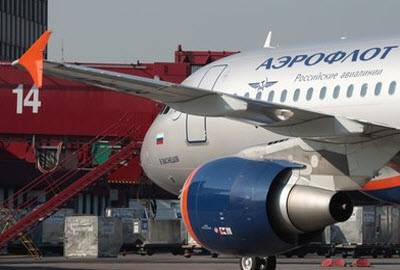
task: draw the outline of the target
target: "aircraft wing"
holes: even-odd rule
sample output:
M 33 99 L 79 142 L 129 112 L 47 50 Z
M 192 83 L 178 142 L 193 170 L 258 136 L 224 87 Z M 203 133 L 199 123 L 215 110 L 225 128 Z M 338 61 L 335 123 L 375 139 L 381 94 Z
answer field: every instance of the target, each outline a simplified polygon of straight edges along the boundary
M 207 90 L 201 90 L 158 80 L 145 78 L 137 76 L 102 70 L 85 66 L 63 63 L 44 61 L 43 68 L 44 74 L 50 76 L 54 76 L 93 85 L 112 90 L 146 98 L 147 98 L 165 103 L 178 103 L 200 98 L 212 94 Z
M 175 109 L 190 114 L 217 117 L 225 117 L 258 125 L 277 133 L 288 136 L 317 139 L 318 140 L 336 142 L 349 142 L 369 140 L 373 138 L 386 136 L 399 132 L 394 128 L 375 123 L 369 123 L 355 119 L 350 119 L 346 117 L 336 116 L 264 101 L 250 99 L 226 93 L 197 88 L 124 74 L 72 64 L 43 61 L 43 52 L 51 32 L 47 31 L 40 37 L 24 55 L 13 63 L 14 66 L 26 68 L 31 75 L 37 87 L 41 87 L 42 81 L 42 71 L 47 75 L 68 79 L 136 96 L 147 98 L 165 103 Z

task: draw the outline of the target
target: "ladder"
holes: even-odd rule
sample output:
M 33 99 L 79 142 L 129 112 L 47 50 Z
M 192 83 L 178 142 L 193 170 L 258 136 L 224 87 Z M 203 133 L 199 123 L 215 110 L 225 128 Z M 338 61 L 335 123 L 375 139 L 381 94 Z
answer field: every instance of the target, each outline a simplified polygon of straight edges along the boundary
M 140 142 L 135 138 L 138 128 L 132 126 L 131 117 L 125 115 L 121 120 L 116 123 L 92 140 L 85 144 L 79 149 L 63 160 L 56 169 L 33 180 L 3 203 L 2 208 L 12 208 L 7 206 L 13 206 L 13 209 L 5 212 L 5 216 L 0 222 L 0 226 L 8 224 L 6 228 L 0 235 L 0 248 L 10 241 L 27 233 L 38 224 L 57 211 L 72 198 L 79 193 L 83 192 L 89 186 L 113 172 L 140 154 Z M 109 142 L 110 147 L 106 147 L 99 152 L 97 156 L 78 163 L 76 168 L 64 171 L 61 169 L 72 162 L 76 162 L 76 158 L 80 150 L 89 148 L 95 144 L 105 141 Z M 45 184 L 45 186 L 40 192 L 20 205 L 15 207 L 17 200 L 26 194 L 31 190 L 37 189 Z M 109 155 L 108 159 L 103 163 L 93 167 L 94 160 L 103 155 Z M 35 207 L 41 197 L 46 196 L 51 196 L 48 201 L 41 205 Z M 27 215 L 18 220 L 16 217 L 21 216 L 22 211 L 30 211 Z M 87 169 L 85 174 L 77 180 L 74 180 L 82 173 L 82 169 Z M 28 245 L 28 250 L 33 246 L 29 240 L 22 243 Z M 116 134 L 125 134 L 123 135 L 114 135 Z
M 19 239 L 22 245 L 26 248 L 29 253 L 33 258 L 38 260 L 42 258 L 43 256 L 41 252 L 30 237 L 29 236 L 24 234 L 19 234 Z M 2 230 L 2 233 L 14 225 L 16 221 L 15 219 L 11 219 L 6 222 L 6 223 Z M 3 216 L 7 216 L 10 215 L 10 210 L 5 208 L 0 208 L 0 212 Z

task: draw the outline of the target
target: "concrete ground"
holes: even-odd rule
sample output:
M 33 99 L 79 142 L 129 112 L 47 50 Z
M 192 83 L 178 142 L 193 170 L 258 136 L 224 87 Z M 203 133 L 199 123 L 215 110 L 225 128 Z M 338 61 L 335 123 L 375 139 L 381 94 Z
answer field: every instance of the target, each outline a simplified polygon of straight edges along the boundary
M 36 261 L 28 257 L 22 256 L 0 256 L 0 270 L 51 270 L 74 269 L 90 270 L 94 269 L 115 270 L 148 270 L 152 269 L 173 270 L 225 270 L 239 269 L 238 259 L 230 257 L 211 258 L 210 256 L 197 256 L 187 259 L 182 256 L 175 256 L 168 254 L 158 254 L 151 256 L 129 255 L 117 258 L 97 259 L 66 259 L 62 257 L 46 257 L 39 261 Z M 324 258 L 322 257 L 311 257 L 302 259 L 294 258 L 289 259 L 285 258 L 278 258 L 278 265 L 277 269 L 309 270 L 310 269 L 323 269 L 318 266 Z M 400 269 L 400 258 L 392 258 L 390 259 L 371 259 L 374 269 Z M 345 260 L 349 264 L 354 260 L 349 258 Z M 332 269 L 343 269 L 341 268 L 329 268 Z

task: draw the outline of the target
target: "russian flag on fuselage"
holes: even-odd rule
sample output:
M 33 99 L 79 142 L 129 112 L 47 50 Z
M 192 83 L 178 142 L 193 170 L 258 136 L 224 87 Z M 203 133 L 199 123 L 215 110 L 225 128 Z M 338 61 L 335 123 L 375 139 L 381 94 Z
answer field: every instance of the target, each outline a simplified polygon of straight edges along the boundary
M 164 142 L 164 133 L 162 132 L 158 133 L 157 132 L 156 139 L 156 144 L 159 145 L 163 144 Z

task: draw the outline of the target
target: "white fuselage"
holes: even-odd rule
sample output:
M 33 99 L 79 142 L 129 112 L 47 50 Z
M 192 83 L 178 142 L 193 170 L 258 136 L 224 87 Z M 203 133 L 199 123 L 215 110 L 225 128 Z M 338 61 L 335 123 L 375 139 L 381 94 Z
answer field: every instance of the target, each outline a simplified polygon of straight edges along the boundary
M 400 39 L 356 43 L 347 43 L 341 42 L 328 46 L 300 49 L 264 49 L 235 55 L 207 65 L 186 79 L 182 84 L 231 94 L 296 107 L 337 116 L 343 116 L 391 127 L 400 128 L 400 120 L 397 116 L 400 112 L 400 88 L 397 81 L 400 76 Z M 247 147 L 280 139 L 283 136 L 272 133 L 264 128 L 223 118 L 214 118 L 182 114 L 172 110 L 159 115 L 148 132 L 143 145 L 141 160 L 144 169 L 149 178 L 168 191 L 178 194 L 189 173 L 204 162 L 223 156 L 233 155 Z M 156 144 L 157 136 L 162 138 L 162 143 Z

